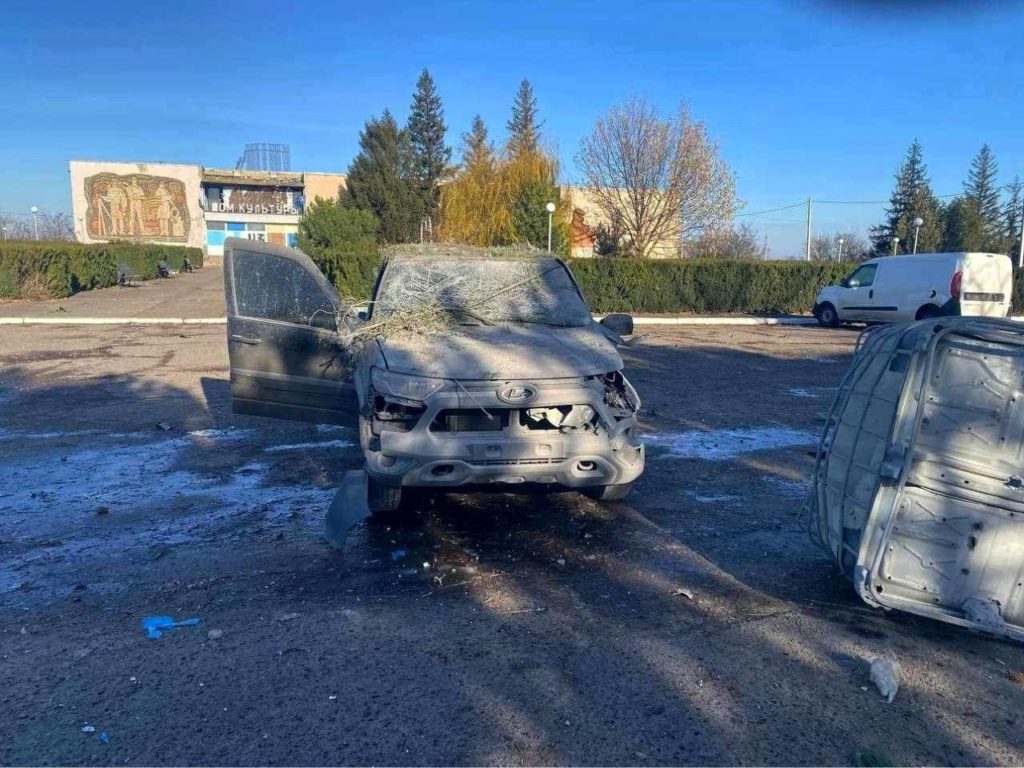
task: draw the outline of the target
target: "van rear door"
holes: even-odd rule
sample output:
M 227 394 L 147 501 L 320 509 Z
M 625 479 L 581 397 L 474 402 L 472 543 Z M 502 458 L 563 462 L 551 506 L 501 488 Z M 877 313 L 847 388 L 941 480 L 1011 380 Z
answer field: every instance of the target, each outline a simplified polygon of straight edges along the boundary
M 1009 257 L 1001 254 L 977 253 L 967 253 L 963 259 L 962 266 L 960 304 L 960 314 L 966 316 L 1006 317 L 1009 311 L 1012 294 L 1012 262 Z

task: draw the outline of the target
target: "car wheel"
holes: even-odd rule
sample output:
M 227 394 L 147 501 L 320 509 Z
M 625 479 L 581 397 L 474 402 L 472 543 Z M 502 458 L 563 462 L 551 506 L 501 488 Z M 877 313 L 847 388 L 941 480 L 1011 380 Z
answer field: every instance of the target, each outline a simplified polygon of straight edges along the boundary
M 601 501 L 618 501 L 623 499 L 630 493 L 633 484 L 631 482 L 620 484 L 588 487 L 580 489 L 581 493 L 591 498 Z
M 840 322 L 837 310 L 831 303 L 826 302 L 818 307 L 816 315 L 817 321 L 821 327 L 835 328 L 839 326 Z
M 402 488 L 382 485 L 371 477 L 367 477 L 367 501 L 370 512 L 375 515 L 397 512 L 402 506 Z

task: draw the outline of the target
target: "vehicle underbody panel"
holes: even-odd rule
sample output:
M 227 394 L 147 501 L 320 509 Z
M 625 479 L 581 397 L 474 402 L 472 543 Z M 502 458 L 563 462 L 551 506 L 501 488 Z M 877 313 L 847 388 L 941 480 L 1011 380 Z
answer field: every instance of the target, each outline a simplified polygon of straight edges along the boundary
M 868 604 L 902 610 L 1024 641 L 1024 327 L 1009 321 L 951 318 L 868 330 L 838 393 L 820 446 L 810 505 L 811 536 L 824 546 Z

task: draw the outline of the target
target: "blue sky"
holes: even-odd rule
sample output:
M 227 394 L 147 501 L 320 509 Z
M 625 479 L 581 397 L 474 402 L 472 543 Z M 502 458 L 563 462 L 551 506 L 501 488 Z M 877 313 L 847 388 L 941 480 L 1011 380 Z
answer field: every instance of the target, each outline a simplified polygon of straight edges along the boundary
M 0 41 L 0 212 L 69 209 L 68 159 L 196 162 L 210 166 L 232 166 L 247 141 L 289 142 L 294 169 L 344 171 L 356 150 L 358 132 L 367 117 L 388 107 L 403 120 L 418 73 L 429 66 L 444 99 L 452 144 L 478 111 L 500 141 L 514 91 L 523 76 L 534 84 L 546 135 L 560 151 L 565 181 L 574 180 L 573 155 L 598 115 L 631 93 L 643 94 L 668 111 L 685 98 L 694 114 L 705 120 L 737 175 L 739 194 L 750 213 L 806 199 L 877 200 L 889 197 L 893 173 L 910 141 L 920 138 L 937 194 L 959 192 L 971 158 L 984 141 L 993 146 L 1004 182 L 1024 169 L 1024 63 L 1018 43 L 1024 10 L 1015 2 L 714 2 L 465 2 L 259 2 L 40 2 L 5 6 Z M 766 233 L 775 256 L 798 252 L 803 238 L 802 210 L 745 218 Z M 865 229 L 880 217 L 883 205 L 820 206 L 815 209 L 815 230 Z

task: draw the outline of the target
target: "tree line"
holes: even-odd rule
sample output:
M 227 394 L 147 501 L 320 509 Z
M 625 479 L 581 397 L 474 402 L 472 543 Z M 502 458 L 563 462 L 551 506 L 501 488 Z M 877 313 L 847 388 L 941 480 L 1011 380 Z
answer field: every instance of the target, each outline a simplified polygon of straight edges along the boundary
M 304 249 L 319 250 L 365 244 L 368 239 L 391 243 L 443 240 L 482 245 L 526 243 L 539 248 L 547 246 L 548 222 L 547 203 L 556 203 L 556 214 L 552 222 L 552 246 L 557 253 L 569 251 L 569 219 L 558 196 L 558 165 L 553 153 L 544 148 L 536 99 L 530 81 L 523 79 L 513 101 L 504 146 L 495 149 L 483 120 L 478 114 L 461 140 L 461 162 L 453 165 L 442 101 L 430 72 L 425 68 L 418 79 L 405 126 L 401 126 L 389 110 L 367 121 L 359 137 L 359 151 L 348 168 L 345 186 L 336 201 L 315 200 L 305 211 L 299 226 L 299 245 Z
M 998 164 L 989 145 L 984 144 L 972 161 L 961 193 L 946 200 L 939 199 L 933 192 L 919 141 L 914 140 L 898 170 L 885 221 L 871 230 L 874 256 L 894 253 L 908 253 L 912 251 L 915 234 L 915 219 L 921 219 L 917 245 L 918 252 L 944 251 L 948 252 L 975 251 L 1014 254 L 1019 244 L 1023 186 L 1018 175 L 1006 185 L 1000 185 L 998 179 Z
M 736 203 L 734 173 L 719 155 L 704 123 L 692 118 L 685 106 L 667 117 L 642 98 L 631 97 L 597 120 L 593 132 L 582 141 L 576 161 L 587 199 L 589 222 L 569 207 L 569 197 L 560 194 L 558 160 L 542 134 L 543 124 L 531 83 L 524 78 L 513 99 L 505 141 L 496 147 L 482 118 L 478 114 L 461 138 L 458 163 L 452 163 L 442 101 L 430 72 L 425 68 L 418 79 L 405 126 L 401 126 L 389 110 L 367 121 L 359 137 L 359 151 L 348 168 L 346 184 L 337 201 L 317 200 L 308 205 L 299 226 L 299 245 L 305 250 L 367 245 L 369 239 L 392 243 L 436 240 L 485 246 L 523 244 L 546 249 L 550 222 L 552 251 L 569 254 L 573 228 L 596 242 L 599 254 L 644 258 L 657 249 L 674 256 L 707 247 L 706 238 L 729 233 Z M 547 206 L 552 202 L 556 208 L 549 220 Z

